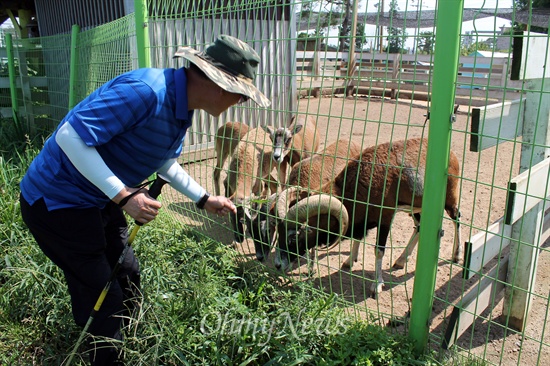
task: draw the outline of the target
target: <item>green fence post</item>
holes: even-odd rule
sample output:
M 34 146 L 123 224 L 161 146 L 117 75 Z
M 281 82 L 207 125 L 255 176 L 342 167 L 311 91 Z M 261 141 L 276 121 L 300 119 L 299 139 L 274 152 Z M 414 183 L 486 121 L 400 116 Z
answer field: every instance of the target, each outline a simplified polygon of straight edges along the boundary
M 19 110 L 18 106 L 17 95 L 17 91 L 15 69 L 15 60 L 13 48 L 12 34 L 6 33 L 6 48 L 8 60 L 8 68 L 10 88 L 10 92 L 12 107 L 12 116 L 15 122 L 18 123 Z
M 147 24 L 148 15 L 148 8 L 146 0 L 134 0 L 135 14 L 136 38 L 137 45 L 138 63 L 139 68 L 150 67 L 151 62 L 149 53 L 150 47 Z
M 463 7 L 463 0 L 438 1 L 433 75 L 428 144 L 424 191 L 431 193 L 424 195 L 422 203 L 422 227 L 418 246 L 416 272 L 414 282 L 409 335 L 415 343 L 415 348 L 418 353 L 422 353 L 425 349 L 427 344 L 429 331 L 429 322 L 432 311 L 436 277 L 446 191 L 447 174 L 449 159 L 451 128 L 453 116 L 460 45 L 460 36 Z
M 71 49 L 70 64 L 69 87 L 69 110 L 73 108 L 76 104 L 76 80 L 78 68 L 77 59 L 78 52 L 77 54 L 78 37 L 80 30 L 79 25 L 75 24 L 72 26 L 71 41 Z

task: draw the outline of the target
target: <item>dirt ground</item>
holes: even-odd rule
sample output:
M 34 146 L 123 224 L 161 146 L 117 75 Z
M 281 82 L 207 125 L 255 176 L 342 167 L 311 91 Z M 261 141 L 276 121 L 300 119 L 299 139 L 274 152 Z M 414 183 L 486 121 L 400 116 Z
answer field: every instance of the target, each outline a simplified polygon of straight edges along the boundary
M 394 221 L 390 238 L 391 247 L 386 250 L 383 266 L 383 276 L 386 283 L 384 291 L 375 299 L 370 297 L 370 287 L 374 274 L 374 248 L 376 229 L 370 232 L 351 271 L 344 271 L 340 267 L 349 254 L 350 241 L 346 240 L 331 250 L 318 252 L 315 275 L 308 279 L 305 261 L 301 262 L 290 275 L 298 280 L 311 281 L 324 291 L 336 293 L 354 305 L 349 309 L 358 314 L 381 314 L 379 320 L 385 325 L 390 317 L 403 318 L 410 309 L 416 263 L 416 249 L 409 257 L 408 265 L 402 270 L 391 270 L 391 267 L 402 251 L 413 231 L 413 221 L 406 213 L 399 213 Z M 398 102 L 390 99 L 342 96 L 299 99 L 299 113 L 316 114 L 318 127 L 322 137 L 321 148 L 338 138 L 350 138 L 366 147 L 387 141 L 428 135 L 428 126 L 425 122 L 426 102 L 405 100 Z M 497 295 L 493 303 L 458 340 L 457 345 L 493 364 L 506 365 L 550 365 L 550 330 L 547 325 L 550 284 L 550 275 L 547 269 L 550 264 L 549 244 L 545 242 L 539 258 L 537 280 L 527 329 L 521 334 L 506 327 L 506 319 L 502 319 L 503 293 Z M 478 153 L 469 151 L 469 106 L 460 106 L 452 135 L 452 148 L 459 158 L 463 168 L 461 186 L 462 242 L 504 215 L 507 183 L 518 171 L 518 162 L 521 149 L 519 143 L 508 142 Z M 431 333 L 441 339 L 444 335 L 454 304 L 480 280 L 477 276 L 468 281 L 462 279 L 461 267 L 450 263 L 454 230 L 449 218 L 445 215 L 439 262 L 431 325 Z M 205 223 L 201 217 L 186 213 L 185 222 L 217 240 L 229 244 L 233 238 L 228 229 L 230 220 L 210 216 L 210 221 Z M 211 171 L 215 160 L 210 160 L 187 167 L 191 175 L 212 191 Z M 253 243 L 247 239 L 238 250 L 253 258 Z M 190 203 L 182 202 L 180 196 L 178 205 L 195 210 Z M 405 326 L 397 324 L 396 331 L 405 332 Z M 438 340 L 431 345 L 436 349 L 441 344 Z

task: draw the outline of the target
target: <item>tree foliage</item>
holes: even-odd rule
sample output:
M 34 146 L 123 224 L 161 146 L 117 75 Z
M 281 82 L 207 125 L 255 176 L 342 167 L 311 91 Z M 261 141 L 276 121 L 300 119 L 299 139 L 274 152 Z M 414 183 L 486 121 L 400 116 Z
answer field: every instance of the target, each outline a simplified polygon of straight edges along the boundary
M 349 50 L 352 24 L 352 8 L 353 4 L 352 0 L 304 0 L 300 16 L 307 19 L 313 12 L 313 8 L 320 8 L 323 10 L 317 13 L 318 18 L 315 24 L 311 24 L 316 27 L 315 32 L 308 34 L 302 32 L 299 36 L 302 40 L 306 40 L 308 44 L 315 42 L 321 47 L 323 41 L 325 41 L 329 28 L 338 26 L 338 50 L 343 51 Z M 365 24 L 357 24 L 356 30 L 355 43 L 356 48 L 361 49 L 366 43 L 365 28 Z
M 303 47 L 303 50 L 307 50 L 311 51 L 316 50 L 321 50 L 325 49 L 326 45 L 326 37 L 323 30 L 316 30 L 312 33 L 307 33 L 303 32 L 299 34 L 297 38 L 299 45 L 299 47 Z
M 520 10 L 527 10 L 529 5 L 529 1 L 533 2 L 532 3 L 532 7 L 535 8 L 546 8 L 546 9 L 550 8 L 550 0 L 514 0 L 514 5 Z
M 520 10 L 528 10 L 530 1 L 532 9 L 550 9 L 550 0 L 514 0 L 513 4 L 515 9 Z M 531 31 L 536 32 L 549 34 L 549 29 L 547 28 L 539 27 L 535 26 L 531 26 Z M 514 22 L 513 27 L 516 31 L 521 31 L 525 30 L 525 24 L 521 24 Z
M 356 49 L 360 50 L 364 47 L 367 42 L 367 38 L 365 34 L 365 24 L 359 23 L 356 27 L 355 45 Z M 342 30 L 342 26 L 339 27 L 340 43 L 339 41 L 341 51 L 346 51 L 350 49 L 351 30 L 351 26 L 347 27 L 347 30 L 345 31 Z
M 402 52 L 405 43 L 407 38 L 407 34 L 405 29 L 390 26 L 388 29 L 388 38 L 387 36 L 388 43 L 388 47 L 387 49 L 389 53 L 398 53 Z M 391 19 L 397 17 L 397 12 L 399 8 L 396 0 L 392 0 L 389 5 L 390 7 L 389 13 Z
M 478 42 L 472 44 L 468 46 L 462 46 L 460 51 L 460 55 L 463 56 L 467 56 L 471 54 L 476 51 L 493 51 L 493 48 L 491 44 L 483 42 Z
M 434 52 L 435 36 L 433 32 L 431 31 L 425 31 L 420 33 L 418 37 L 417 42 L 416 52 L 420 53 L 421 54 L 431 54 Z

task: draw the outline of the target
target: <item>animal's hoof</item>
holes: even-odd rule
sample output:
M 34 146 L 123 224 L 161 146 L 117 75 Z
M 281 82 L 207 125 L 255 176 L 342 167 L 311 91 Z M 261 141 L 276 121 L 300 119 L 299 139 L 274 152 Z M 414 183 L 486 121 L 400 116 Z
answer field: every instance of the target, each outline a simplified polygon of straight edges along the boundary
M 346 260 L 342 265 L 342 269 L 351 269 L 353 265 L 349 260 Z
M 373 283 L 371 287 L 371 292 L 370 294 L 371 298 L 376 299 L 379 293 L 381 293 L 383 288 L 384 283 L 382 282 L 380 283 Z
M 404 264 L 400 262 L 398 262 L 396 261 L 392 267 L 393 269 L 398 270 L 402 269 L 404 268 Z

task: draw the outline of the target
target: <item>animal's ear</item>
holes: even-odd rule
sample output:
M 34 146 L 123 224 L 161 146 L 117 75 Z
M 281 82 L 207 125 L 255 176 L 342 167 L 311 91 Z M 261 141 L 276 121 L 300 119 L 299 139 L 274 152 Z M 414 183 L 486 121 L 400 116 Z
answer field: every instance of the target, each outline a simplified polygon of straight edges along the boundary
M 275 132 L 270 126 L 264 125 L 259 126 L 267 133 L 272 141 L 274 140 L 274 136 Z
M 296 125 L 292 133 L 293 133 L 293 135 L 297 134 L 303 127 L 303 125 L 301 124 L 297 124 L 299 125 Z

